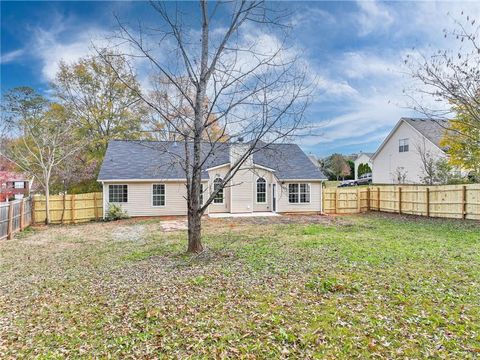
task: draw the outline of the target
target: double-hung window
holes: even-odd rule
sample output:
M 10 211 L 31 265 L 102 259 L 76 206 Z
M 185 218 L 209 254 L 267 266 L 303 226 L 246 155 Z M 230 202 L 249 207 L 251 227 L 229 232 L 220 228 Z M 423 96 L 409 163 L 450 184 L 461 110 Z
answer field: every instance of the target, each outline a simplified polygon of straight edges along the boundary
M 126 185 L 113 184 L 109 185 L 109 202 L 114 203 L 127 203 L 128 201 L 128 186 Z
M 289 203 L 310 203 L 310 185 L 306 183 L 291 183 L 293 184 L 289 184 L 288 189 Z
M 258 178 L 256 184 L 256 202 L 259 203 L 263 204 L 266 203 L 266 180 L 263 178 Z
M 165 184 L 153 184 L 152 199 L 152 205 L 155 206 L 165 206 Z
M 409 139 L 407 138 L 405 139 L 400 139 L 399 142 L 399 152 L 408 152 L 409 150 Z
M 214 181 L 214 189 L 213 187 L 214 192 L 220 189 L 216 195 L 215 196 L 213 202 L 216 204 L 222 204 L 224 201 L 224 194 L 222 186 L 222 179 L 220 178 L 216 178 Z

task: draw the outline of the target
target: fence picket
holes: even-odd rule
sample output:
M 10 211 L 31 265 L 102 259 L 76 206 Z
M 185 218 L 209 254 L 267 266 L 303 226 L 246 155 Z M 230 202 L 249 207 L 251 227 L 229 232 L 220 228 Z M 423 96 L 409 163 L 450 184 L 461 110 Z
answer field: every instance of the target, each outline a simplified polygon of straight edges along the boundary
M 401 187 L 393 185 L 376 186 L 372 188 L 368 187 L 353 188 L 323 188 L 323 196 L 325 203 L 324 212 L 328 214 L 335 213 L 340 214 L 361 212 L 365 210 L 365 206 L 362 206 L 362 200 L 367 199 L 367 210 L 374 210 L 397 213 L 418 215 L 430 217 L 442 217 L 480 220 L 480 184 L 470 184 L 466 185 L 440 185 L 427 187 L 419 185 L 402 185 Z
M 67 224 L 72 223 L 92 221 L 103 217 L 102 203 L 103 204 L 102 192 L 90 193 L 70 195 L 62 196 L 64 195 L 50 195 L 50 213 L 51 223 L 56 224 L 62 223 L 62 213 L 63 215 L 63 223 Z M 33 212 L 35 216 L 40 217 L 45 213 L 45 197 L 41 195 L 34 195 L 35 210 Z

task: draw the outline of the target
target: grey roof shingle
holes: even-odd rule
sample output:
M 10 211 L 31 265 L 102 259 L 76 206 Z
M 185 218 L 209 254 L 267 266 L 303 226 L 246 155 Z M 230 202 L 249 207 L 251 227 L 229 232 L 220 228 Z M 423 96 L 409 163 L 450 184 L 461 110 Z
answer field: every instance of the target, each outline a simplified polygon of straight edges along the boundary
M 183 168 L 184 144 L 170 141 L 134 141 L 114 140 L 109 142 L 106 154 L 99 173 L 98 180 L 169 179 L 185 179 L 185 174 Z M 271 144 L 266 148 L 261 148 L 253 154 L 253 162 L 258 165 L 264 166 L 275 170 L 276 177 L 283 180 L 294 179 L 305 179 L 318 180 L 327 179 L 296 144 Z M 205 165 L 204 169 L 224 164 L 229 162 L 229 143 L 217 144 L 213 156 L 209 157 Z M 201 177 L 208 180 L 208 172 L 204 170 Z M 210 145 L 204 145 L 205 155 L 210 148 Z
M 445 133 L 448 126 L 448 121 L 444 120 L 427 119 L 415 118 L 401 118 L 413 127 L 424 136 L 429 140 L 436 145 L 441 148 L 440 143 Z

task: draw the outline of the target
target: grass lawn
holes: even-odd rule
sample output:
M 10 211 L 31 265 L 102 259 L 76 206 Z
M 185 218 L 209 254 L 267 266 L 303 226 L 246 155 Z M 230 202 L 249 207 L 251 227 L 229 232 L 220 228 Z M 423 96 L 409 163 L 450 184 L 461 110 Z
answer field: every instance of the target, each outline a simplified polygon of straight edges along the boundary
M 200 256 L 184 255 L 186 232 L 162 232 L 159 220 L 128 221 L 70 226 L 55 226 L 24 232 L 14 240 L 0 242 L 0 358 L 154 358 L 211 358 L 232 357 L 255 358 L 477 358 L 480 354 L 480 223 L 370 214 L 359 216 L 328 218 L 318 216 L 265 218 L 219 219 L 205 221 L 204 241 L 210 250 Z

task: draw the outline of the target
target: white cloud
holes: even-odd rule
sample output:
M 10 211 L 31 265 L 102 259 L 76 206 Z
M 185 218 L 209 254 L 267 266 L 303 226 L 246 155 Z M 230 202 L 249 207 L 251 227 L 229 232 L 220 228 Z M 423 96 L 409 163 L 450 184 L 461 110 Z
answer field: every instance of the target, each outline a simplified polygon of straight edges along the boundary
M 15 61 L 19 58 L 25 53 L 24 49 L 18 49 L 9 52 L 5 54 L 1 55 L 0 63 L 3 64 L 9 63 Z
M 37 29 L 34 33 L 32 42 L 35 44 L 32 50 L 33 54 L 41 60 L 41 72 L 44 79 L 50 81 L 54 79 L 61 61 L 68 63 L 74 62 L 80 58 L 92 53 L 92 45 L 91 38 L 103 34 L 103 30 L 92 28 L 77 33 L 72 36 L 62 40 L 59 32 L 41 29 Z
M 356 79 L 364 79 L 368 77 L 392 76 L 396 76 L 401 58 L 396 56 L 392 58 L 385 55 L 384 56 L 380 56 L 362 51 L 356 52 L 348 52 L 344 54 L 339 66 L 338 69 L 342 71 L 347 78 Z
M 376 1 L 360 1 L 362 0 L 356 2 L 361 11 L 357 14 L 357 20 L 359 28 L 359 35 L 364 36 L 378 30 L 384 30 L 390 27 L 394 22 L 394 17 L 386 7 Z

